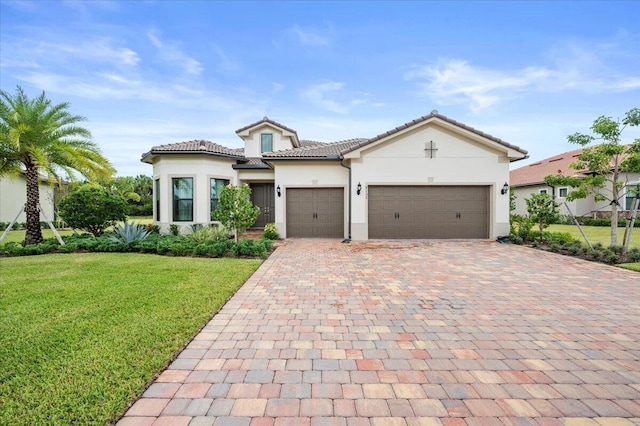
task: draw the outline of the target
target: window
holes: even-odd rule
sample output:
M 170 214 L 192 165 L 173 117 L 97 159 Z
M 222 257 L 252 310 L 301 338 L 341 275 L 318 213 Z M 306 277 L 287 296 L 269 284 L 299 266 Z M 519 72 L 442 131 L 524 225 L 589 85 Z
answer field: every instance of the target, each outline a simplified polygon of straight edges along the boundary
M 630 186 L 626 186 L 625 208 L 625 210 L 632 210 L 634 206 L 634 202 L 638 191 L 638 186 L 634 186 L 628 185 Z
M 156 221 L 160 221 L 160 181 L 161 180 L 157 179 L 154 182 L 154 186 L 155 208 L 155 219 Z
M 539 193 L 542 194 L 547 194 L 548 190 L 547 192 L 547 189 L 543 189 L 539 190 Z
M 558 197 L 562 198 L 566 198 L 568 192 L 568 188 L 559 188 L 558 193 Z
M 172 178 L 173 198 L 173 221 L 193 221 L 193 178 Z
M 210 181 L 210 212 L 211 220 L 214 220 L 214 212 L 218 203 L 222 187 L 229 185 L 229 180 L 225 179 L 221 179 L 211 178 Z
M 261 135 L 261 151 L 262 153 L 267 152 L 272 152 L 273 150 L 273 134 L 269 134 L 265 133 Z

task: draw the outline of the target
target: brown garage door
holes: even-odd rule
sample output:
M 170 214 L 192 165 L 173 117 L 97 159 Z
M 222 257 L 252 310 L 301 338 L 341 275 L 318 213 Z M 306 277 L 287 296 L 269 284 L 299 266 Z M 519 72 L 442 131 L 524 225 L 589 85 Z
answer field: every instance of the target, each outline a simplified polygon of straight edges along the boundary
M 436 239 L 459 238 L 488 238 L 489 198 L 489 188 L 485 186 L 371 186 L 368 190 L 368 205 L 369 239 L 391 238 L 432 238 Z
M 286 192 L 286 207 L 287 237 L 316 238 L 342 238 L 344 234 L 344 195 L 343 188 L 288 188 Z

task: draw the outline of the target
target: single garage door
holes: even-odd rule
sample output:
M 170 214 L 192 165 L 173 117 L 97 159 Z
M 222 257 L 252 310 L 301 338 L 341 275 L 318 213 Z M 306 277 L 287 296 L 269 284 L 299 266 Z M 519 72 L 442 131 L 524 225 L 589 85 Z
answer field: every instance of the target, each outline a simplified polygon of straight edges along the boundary
M 344 188 L 288 188 L 286 192 L 286 207 L 287 237 L 314 238 L 342 238 L 344 234 Z
M 459 238 L 489 238 L 489 187 L 485 186 L 370 186 L 368 190 L 368 223 L 370 239 L 390 239 L 431 238 L 436 239 Z

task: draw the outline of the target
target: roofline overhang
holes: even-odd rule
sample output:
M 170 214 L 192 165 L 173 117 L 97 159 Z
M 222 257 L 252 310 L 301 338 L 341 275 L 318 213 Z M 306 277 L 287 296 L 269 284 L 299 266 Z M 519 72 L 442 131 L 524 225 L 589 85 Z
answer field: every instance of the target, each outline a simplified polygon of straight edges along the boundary
M 513 163 L 518 161 L 525 160 L 530 158 L 530 156 L 528 154 L 526 155 L 525 156 L 521 158 L 517 158 L 512 160 L 510 158 L 510 163 Z
M 310 160 L 317 161 L 340 161 L 341 159 L 340 154 L 334 154 L 330 156 L 320 157 L 263 157 L 262 160 L 271 162 L 272 161 L 312 161 Z
M 262 126 L 266 126 L 271 127 L 277 129 L 281 131 L 283 136 L 292 138 L 295 147 L 298 148 L 301 146 L 300 141 L 296 132 L 291 129 L 285 128 L 273 123 L 271 120 L 263 120 L 249 127 L 243 128 L 236 131 L 237 135 L 244 140 L 244 138 L 249 136 L 252 131 Z
M 371 148 L 427 125 L 431 123 L 436 123 L 442 127 L 455 133 L 463 135 L 470 139 L 487 146 L 494 147 L 498 150 L 503 152 L 507 155 L 511 162 L 520 160 L 528 157 L 528 152 L 518 147 L 482 134 L 478 133 L 453 122 L 436 114 L 414 124 L 386 134 L 379 135 L 342 152 L 346 159 L 360 158 L 362 150 Z
M 250 164 L 233 164 L 232 167 L 233 169 L 238 170 L 252 169 L 253 170 L 273 170 L 273 168 L 269 166 L 269 165 L 265 163 L 264 165 Z
M 143 154 L 140 161 L 145 163 L 152 164 L 152 159 L 157 156 L 164 155 L 204 155 L 225 158 L 232 160 L 246 160 L 247 157 L 228 154 L 219 153 L 204 151 L 150 151 Z

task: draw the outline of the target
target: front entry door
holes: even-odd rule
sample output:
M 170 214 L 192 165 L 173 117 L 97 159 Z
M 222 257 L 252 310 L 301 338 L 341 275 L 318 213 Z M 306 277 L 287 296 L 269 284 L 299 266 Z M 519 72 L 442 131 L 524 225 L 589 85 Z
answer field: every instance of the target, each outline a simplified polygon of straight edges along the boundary
M 268 223 L 275 222 L 274 192 L 274 183 L 251 183 L 252 195 L 252 203 L 260 208 L 260 214 L 253 227 L 263 227 Z

